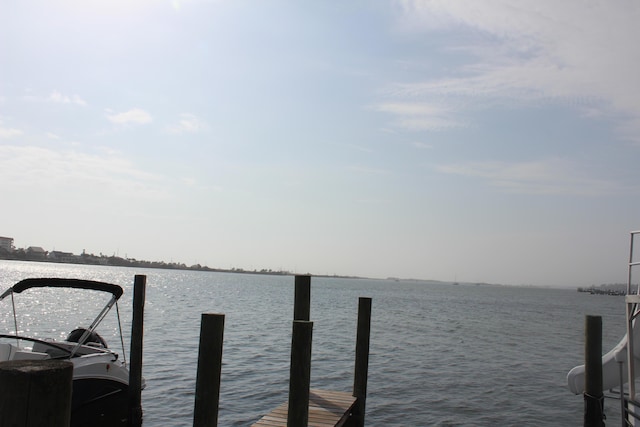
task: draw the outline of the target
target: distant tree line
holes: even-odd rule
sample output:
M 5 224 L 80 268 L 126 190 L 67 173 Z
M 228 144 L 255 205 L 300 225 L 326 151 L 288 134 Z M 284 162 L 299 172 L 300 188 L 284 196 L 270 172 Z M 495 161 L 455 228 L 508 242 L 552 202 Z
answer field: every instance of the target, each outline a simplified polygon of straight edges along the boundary
M 137 260 L 132 258 L 124 258 L 114 255 L 108 256 L 101 253 L 98 255 L 83 253 L 79 255 L 58 251 L 47 252 L 30 248 L 16 248 L 10 251 L 0 247 L 0 259 L 11 260 L 78 264 L 98 265 L 128 267 L 149 268 L 224 272 L 245 273 L 283 275 L 291 275 L 292 272 L 268 269 L 254 270 L 247 270 L 240 268 L 223 269 L 217 268 L 211 268 L 200 264 L 196 264 L 189 266 L 183 263 L 174 262 L 156 261 Z

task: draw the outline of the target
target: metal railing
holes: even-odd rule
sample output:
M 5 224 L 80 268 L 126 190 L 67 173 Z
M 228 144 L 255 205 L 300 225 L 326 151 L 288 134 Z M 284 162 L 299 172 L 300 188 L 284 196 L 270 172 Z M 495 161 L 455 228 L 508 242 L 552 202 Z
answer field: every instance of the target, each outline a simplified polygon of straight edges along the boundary
M 634 244 L 637 236 L 640 235 L 640 231 L 631 231 L 630 236 L 629 256 L 627 284 L 627 294 L 625 298 L 626 314 L 627 350 L 627 365 L 628 397 L 621 399 L 621 410 L 623 426 L 640 426 L 640 402 L 637 398 L 634 345 L 634 335 L 633 331 L 635 320 L 640 314 L 640 286 L 636 286 L 634 290 L 633 279 L 634 267 L 640 266 L 640 262 L 634 258 Z M 625 396 L 622 390 L 623 375 L 621 362 L 621 397 Z

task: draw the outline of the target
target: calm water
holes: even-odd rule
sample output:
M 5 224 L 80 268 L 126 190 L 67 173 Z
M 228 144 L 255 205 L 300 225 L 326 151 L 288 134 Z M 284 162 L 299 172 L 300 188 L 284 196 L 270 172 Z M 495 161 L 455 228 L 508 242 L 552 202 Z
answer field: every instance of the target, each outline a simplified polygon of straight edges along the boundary
M 371 347 L 366 420 L 368 426 L 582 426 L 583 397 L 571 395 L 566 386 L 566 372 L 583 360 L 584 315 L 591 314 L 603 316 L 603 350 L 608 351 L 624 333 L 624 301 L 621 297 L 593 296 L 568 289 L 547 289 L 466 285 L 454 286 L 429 283 L 312 278 L 311 315 L 313 326 L 312 387 L 351 391 L 358 296 L 373 298 Z M 287 399 L 294 278 L 286 277 L 0 261 L 0 290 L 26 277 L 73 277 L 119 283 L 126 291 L 119 305 L 125 334 L 125 348 L 129 349 L 132 286 L 134 274 L 147 274 L 144 363 L 147 390 L 143 391 L 144 426 L 192 426 L 200 315 L 205 312 L 226 314 L 219 426 L 247 426 Z M 92 292 L 51 295 L 45 289 L 16 296 L 19 330 L 32 334 L 61 337 L 94 315 L 105 298 Z M 115 312 L 110 314 L 100 331 L 113 349 L 120 349 Z M 0 301 L 0 329 L 13 331 L 10 301 Z M 606 400 L 607 425 L 619 425 L 618 401 Z M 46 318 L 47 330 L 36 326 L 39 317 Z M 36 303 L 29 311 L 21 302 Z

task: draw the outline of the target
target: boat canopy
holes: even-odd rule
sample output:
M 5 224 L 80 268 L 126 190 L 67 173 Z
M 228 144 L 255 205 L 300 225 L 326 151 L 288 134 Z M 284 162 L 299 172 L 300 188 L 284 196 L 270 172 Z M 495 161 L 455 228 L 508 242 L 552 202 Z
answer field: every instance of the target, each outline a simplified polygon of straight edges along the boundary
M 94 290 L 111 293 L 116 301 L 123 293 L 123 289 L 118 285 L 103 282 L 79 279 L 57 278 L 30 278 L 20 281 L 0 295 L 0 300 L 2 300 L 13 292 L 18 293 L 30 288 L 39 287 L 53 287 L 70 288 Z

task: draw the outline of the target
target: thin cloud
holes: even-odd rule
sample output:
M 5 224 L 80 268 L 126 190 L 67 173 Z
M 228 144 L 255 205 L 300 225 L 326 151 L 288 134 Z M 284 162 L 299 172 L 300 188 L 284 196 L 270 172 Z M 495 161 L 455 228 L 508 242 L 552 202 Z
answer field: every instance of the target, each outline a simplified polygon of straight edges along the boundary
M 419 141 L 415 141 L 411 143 L 411 145 L 418 149 L 431 149 L 434 147 L 430 144 L 429 144 Z
M 374 151 L 370 148 L 365 146 L 354 144 L 348 144 L 347 146 L 355 150 L 366 153 L 371 153 Z
M 393 202 L 389 199 L 384 199 L 380 198 L 380 199 L 369 198 L 367 199 L 357 199 L 356 202 L 361 204 L 370 205 L 387 205 Z
M 396 126 L 410 130 L 441 130 L 451 128 L 461 127 L 465 125 L 454 118 L 452 109 L 446 106 L 427 103 L 413 102 L 409 101 L 405 102 L 398 101 L 396 102 L 386 102 L 373 106 L 373 109 L 393 115 L 395 118 L 394 122 Z
M 70 96 L 69 95 L 65 95 L 58 91 L 54 89 L 48 97 L 48 101 L 56 103 L 67 104 L 73 104 L 82 106 L 86 106 L 86 102 L 78 95 L 75 94 Z
M 371 175 L 386 175 L 391 173 L 391 171 L 386 169 L 373 168 L 365 166 L 357 165 L 352 165 L 354 166 L 349 166 L 347 169 L 354 172 L 362 174 Z
M 483 179 L 491 186 L 509 193 L 544 195 L 567 195 L 590 196 L 610 195 L 622 191 L 621 186 L 617 183 L 605 180 L 590 178 L 587 171 L 583 170 L 572 162 L 560 159 L 548 159 L 539 161 L 514 163 L 498 162 L 474 162 L 440 165 L 436 167 L 437 171 L 447 174 L 451 174 Z
M 65 94 L 57 90 L 52 90 L 48 96 L 34 93 L 33 89 L 27 89 L 25 95 L 21 98 L 29 102 L 44 103 L 65 104 L 69 104 L 81 106 L 86 106 L 87 102 L 83 98 L 76 94 L 71 95 Z
M 195 178 L 191 177 L 185 177 L 181 178 L 181 180 L 184 185 L 188 187 L 194 187 L 196 186 L 198 182 Z
M 205 123 L 193 114 L 184 113 L 180 115 L 180 118 L 177 124 L 168 127 L 167 130 L 171 133 L 181 134 L 182 133 L 197 133 L 202 131 L 206 129 L 207 127 Z
M 208 185 L 191 176 L 186 176 L 179 179 L 183 186 L 187 188 L 201 191 L 218 192 L 224 191 L 222 187 L 217 185 Z
M 106 115 L 107 119 L 111 122 L 118 125 L 141 124 L 147 124 L 152 122 L 153 120 L 152 116 L 147 111 L 137 108 L 133 109 L 119 113 L 112 112 L 111 110 L 107 110 Z
M 417 34 L 435 32 L 443 33 L 464 29 L 484 37 L 458 38 L 458 46 L 443 46 L 444 51 L 465 53 L 468 62 L 457 69 L 458 75 L 451 78 L 437 78 L 394 85 L 392 91 L 396 99 L 428 99 L 439 96 L 447 102 L 460 97 L 473 99 L 473 109 L 483 105 L 489 108 L 497 103 L 517 106 L 535 102 L 568 103 L 590 115 L 595 105 L 608 117 L 619 117 L 618 123 L 624 135 L 631 139 L 640 140 L 640 99 L 632 89 L 638 87 L 640 58 L 631 41 L 640 39 L 640 6 L 632 2 L 591 1 L 587 8 L 583 1 L 543 2 L 535 0 L 524 0 L 516 4 L 497 0 L 481 0 L 473 2 L 458 0 L 437 1 L 417 0 L 398 1 L 402 11 L 398 24 L 398 30 Z
M 19 136 L 23 134 L 24 133 L 20 130 L 15 128 L 8 128 L 1 126 L 0 127 L 0 139 L 7 139 Z
M 43 188 L 41 187 L 82 189 L 93 192 L 97 187 L 102 192 L 120 196 L 141 197 L 152 199 L 163 199 L 167 197 L 161 177 L 139 170 L 132 162 L 115 152 L 108 152 L 100 155 L 85 153 L 73 150 L 53 150 L 46 148 L 30 146 L 16 146 L 6 145 L 0 147 L 0 162 L 3 166 L 0 170 L 0 181 L 15 183 L 15 187 L 26 188 Z

